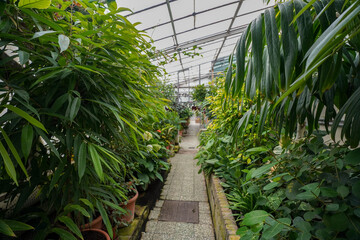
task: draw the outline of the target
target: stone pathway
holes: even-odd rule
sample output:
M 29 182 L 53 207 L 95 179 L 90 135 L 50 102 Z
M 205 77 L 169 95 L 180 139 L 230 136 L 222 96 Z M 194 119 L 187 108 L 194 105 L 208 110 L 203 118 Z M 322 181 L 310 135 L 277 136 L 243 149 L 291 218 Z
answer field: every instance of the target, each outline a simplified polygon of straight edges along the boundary
M 142 234 L 142 240 L 215 240 L 208 199 L 206 192 L 205 180 L 203 174 L 198 174 L 199 169 L 194 158 L 197 152 L 196 148 L 199 144 L 197 134 L 200 128 L 200 124 L 195 123 L 193 118 L 192 120 L 187 135 L 182 139 L 180 152 L 170 159 L 172 166 L 162 191 L 160 198 L 157 202 L 155 207 L 151 212 L 145 230 Z M 165 200 L 195 201 L 199 203 L 199 224 L 181 222 L 171 222 L 158 220 L 163 205 Z

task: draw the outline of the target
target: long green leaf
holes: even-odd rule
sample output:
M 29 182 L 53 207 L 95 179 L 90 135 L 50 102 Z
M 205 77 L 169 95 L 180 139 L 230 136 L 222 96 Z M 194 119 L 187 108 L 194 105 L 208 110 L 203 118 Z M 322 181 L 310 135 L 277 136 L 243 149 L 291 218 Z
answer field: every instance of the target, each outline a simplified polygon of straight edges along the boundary
M 269 58 L 269 62 L 271 67 L 271 71 L 273 78 L 275 82 L 279 83 L 280 73 L 280 44 L 277 25 L 275 17 L 275 10 L 273 9 L 270 9 L 266 10 L 264 15 L 265 19 L 265 27 L 267 43 L 267 47 Z
M 31 116 L 27 113 L 20 109 L 14 106 L 10 105 L 3 105 L 3 107 L 4 107 L 15 113 L 25 119 L 30 123 L 36 127 L 41 129 L 47 132 L 45 128 L 42 123 L 37 120 Z
M 13 231 L 8 224 L 7 224 L 2 220 L 0 218 L 0 233 L 1 233 L 7 236 L 16 237 L 15 233 Z
M 78 171 L 79 179 L 81 180 L 84 174 L 86 169 L 87 151 L 87 147 L 85 142 L 82 142 L 79 149 L 78 154 L 77 162 L 78 164 Z
M 81 99 L 77 97 L 75 97 L 71 103 L 71 105 L 69 115 L 70 120 L 72 123 L 74 119 L 78 113 L 81 105 Z
M 49 8 L 51 1 L 52 0 L 20 0 L 18 4 L 19 7 L 24 8 L 32 8 L 41 9 L 45 9 Z
M 34 229 L 35 228 L 31 226 L 22 222 L 17 221 L 13 220 L 2 220 L 14 231 L 25 231 Z
M 285 81 L 286 79 L 285 85 L 285 89 L 288 89 L 291 85 L 294 74 L 298 48 L 297 43 L 297 38 L 295 30 L 293 25 L 291 25 L 291 21 L 293 18 L 293 5 L 291 2 L 287 2 L 279 5 L 280 12 L 281 18 L 282 39 L 282 43 L 284 56 Z M 282 86 L 279 87 L 282 88 Z
M 113 233 L 112 228 L 108 215 L 103 206 L 101 203 L 102 202 L 97 201 L 96 204 L 97 208 L 100 213 L 102 217 L 108 233 L 109 233 L 110 238 L 113 238 Z
M 92 144 L 89 144 L 88 147 L 89 153 L 94 166 L 95 171 L 102 182 L 104 180 L 104 176 L 102 167 L 100 158 L 101 158 L 96 149 Z
M 262 61 L 263 49 L 263 18 L 261 14 L 260 16 L 253 21 L 251 27 L 252 47 L 254 70 L 257 83 L 261 82 L 261 77 L 263 69 Z
M 29 176 L 23 163 L 16 149 L 11 141 L 4 130 L 1 127 L 0 130 L 2 133 L 6 142 L 12 153 L 14 157 L 18 163 L 20 167 L 26 176 L 26 177 L 30 177 Z
M 59 235 L 60 237 L 60 239 L 65 240 L 77 240 L 75 236 L 74 238 L 74 235 L 67 231 L 63 229 L 59 228 L 53 228 L 52 230 L 51 228 L 51 232 L 53 232 Z
M 23 127 L 21 137 L 21 144 L 22 152 L 24 156 L 25 160 L 27 160 L 29 156 L 32 147 L 33 137 L 33 128 L 30 126 L 32 125 L 27 125 Z
M 83 237 L 79 228 L 70 217 L 66 216 L 60 216 L 58 219 L 58 220 L 66 225 L 69 230 L 70 230 L 81 239 L 83 239 Z
M 17 176 L 14 165 L 13 164 L 10 157 L 7 152 L 3 144 L 0 141 L 0 153 L 3 159 L 5 166 L 6 171 L 8 174 L 13 180 L 16 184 L 17 185 L 18 185 L 17 178 Z

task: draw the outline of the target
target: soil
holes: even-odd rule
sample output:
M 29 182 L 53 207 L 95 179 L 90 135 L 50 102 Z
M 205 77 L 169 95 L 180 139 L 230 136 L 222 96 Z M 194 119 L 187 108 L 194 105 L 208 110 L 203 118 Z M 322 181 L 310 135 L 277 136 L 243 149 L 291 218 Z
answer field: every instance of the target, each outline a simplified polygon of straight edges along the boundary
M 87 232 L 83 232 L 82 234 L 84 238 L 84 240 L 106 240 L 106 238 L 103 234 L 93 231 L 85 231 Z

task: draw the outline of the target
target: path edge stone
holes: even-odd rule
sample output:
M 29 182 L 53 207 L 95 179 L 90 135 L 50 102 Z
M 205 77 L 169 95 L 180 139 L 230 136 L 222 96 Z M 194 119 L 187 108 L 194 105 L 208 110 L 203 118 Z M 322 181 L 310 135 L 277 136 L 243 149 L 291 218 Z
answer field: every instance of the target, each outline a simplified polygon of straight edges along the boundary
M 207 192 L 210 206 L 214 229 L 215 235 L 217 240 L 239 240 L 241 236 L 235 235 L 238 228 L 236 224 L 235 220 L 229 207 L 229 204 L 226 197 L 223 189 L 220 183 L 220 179 L 212 174 L 210 175 L 205 175 L 205 179 Z

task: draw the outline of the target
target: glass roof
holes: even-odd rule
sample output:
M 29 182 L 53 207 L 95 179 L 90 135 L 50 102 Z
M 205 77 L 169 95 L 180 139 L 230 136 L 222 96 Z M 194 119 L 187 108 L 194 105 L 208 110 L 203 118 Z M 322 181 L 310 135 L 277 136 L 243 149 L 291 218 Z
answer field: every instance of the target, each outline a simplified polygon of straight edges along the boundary
M 166 64 L 164 68 L 168 74 L 166 76 L 167 81 L 181 86 L 193 82 L 194 84 L 201 83 L 200 79 L 210 79 L 216 74 L 213 69 L 220 69 L 221 63 L 230 55 L 234 48 L 239 37 L 245 29 L 248 24 L 267 8 L 274 6 L 274 1 L 270 1 L 269 5 L 265 4 L 263 0 L 153 0 L 117 0 L 117 6 L 130 8 L 134 13 L 128 13 L 128 18 L 132 23 L 140 22 L 137 28 L 145 31 L 148 36 L 153 39 L 155 47 L 169 57 L 173 57 L 176 53 L 176 61 Z M 161 58 L 153 60 L 155 64 L 165 59 Z

